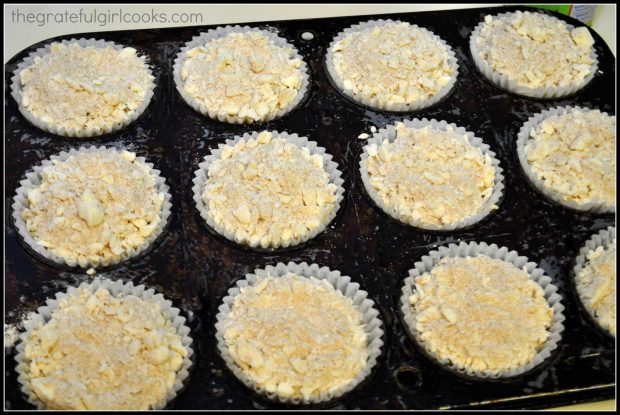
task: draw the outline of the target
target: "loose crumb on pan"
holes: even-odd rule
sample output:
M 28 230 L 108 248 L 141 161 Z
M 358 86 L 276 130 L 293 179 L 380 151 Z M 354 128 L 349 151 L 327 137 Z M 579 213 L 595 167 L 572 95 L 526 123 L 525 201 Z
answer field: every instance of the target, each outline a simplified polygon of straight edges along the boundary
M 14 346 L 17 341 L 19 337 L 19 332 L 16 326 L 12 324 L 4 323 L 4 346 L 5 350 L 10 349 Z

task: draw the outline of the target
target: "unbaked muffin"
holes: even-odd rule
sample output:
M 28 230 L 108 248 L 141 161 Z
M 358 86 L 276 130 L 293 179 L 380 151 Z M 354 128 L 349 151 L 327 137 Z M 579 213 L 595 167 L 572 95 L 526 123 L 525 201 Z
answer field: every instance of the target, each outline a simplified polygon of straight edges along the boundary
M 252 123 L 266 121 L 282 116 L 293 108 L 303 98 L 308 82 L 306 65 L 293 47 L 284 40 L 270 32 L 236 26 L 232 28 L 228 26 L 204 33 L 188 43 L 181 52 L 175 63 L 175 79 L 179 92 L 190 105 L 200 112 L 218 120 L 233 123 Z
M 595 207 L 608 211 L 615 211 L 616 189 L 616 162 L 615 158 L 616 140 L 616 116 L 610 116 L 597 110 L 566 107 L 552 109 L 534 117 L 522 128 L 518 142 L 518 150 L 522 166 L 534 184 L 546 195 L 558 202 L 577 209 L 588 209 Z
M 429 229 L 453 229 L 469 225 L 478 221 L 496 207 L 503 187 L 499 163 L 487 146 L 478 138 L 455 125 L 433 120 L 406 120 L 386 129 L 381 130 L 370 139 L 361 156 L 360 173 L 366 189 L 373 200 L 386 212 L 400 221 L 417 227 Z
M 366 22 L 354 25 L 339 34 L 330 45 L 326 57 L 328 70 L 335 83 L 346 95 L 359 102 L 375 108 L 396 111 L 409 111 L 429 106 L 438 101 L 450 91 L 456 80 L 458 69 L 456 58 L 450 47 L 440 38 L 428 30 L 406 22 L 378 20 Z
M 23 343 L 19 346 L 18 365 L 20 381 L 30 400 L 42 409 L 61 410 L 143 410 L 164 407 L 180 387 L 190 365 L 191 341 L 181 320 L 171 318 L 169 304 L 166 309 L 163 299 L 131 285 L 124 287 L 129 293 L 113 295 L 108 288 L 83 286 L 62 296 L 50 311 L 40 311 L 45 315 L 28 322 L 28 331 L 22 335 Z
M 152 166 L 132 152 L 103 147 L 99 148 L 91 147 L 60 154 L 45 162 L 28 175 L 29 180 L 20 187 L 17 192 L 14 217 L 19 231 L 29 245 L 39 253 L 57 262 L 86 267 L 113 264 L 135 255 L 147 247 L 162 231 L 170 211 L 170 194 L 164 180 Z
M 510 261 L 517 256 L 498 259 L 482 254 L 467 255 L 450 255 L 437 260 L 423 272 L 418 272 L 411 280 L 411 294 L 405 298 L 403 307 L 410 316 L 409 328 L 425 350 L 436 359 L 459 371 L 481 377 L 503 376 L 518 373 L 533 363 L 549 340 L 554 319 L 554 310 L 547 301 L 545 291 L 530 275 L 526 267 L 520 268 Z
M 96 136 L 116 131 L 137 118 L 146 108 L 153 94 L 154 78 L 143 56 L 139 56 L 134 48 L 128 47 L 124 48 L 111 42 L 79 39 L 70 41 L 54 42 L 46 48 L 38 50 L 18 66 L 17 75 L 13 88 L 13 93 L 23 114 L 38 127 L 54 133 L 67 136 L 84 137 Z
M 208 157 L 197 173 L 196 192 L 198 207 L 206 220 L 217 232 L 238 243 L 263 248 L 288 247 L 309 239 L 322 231 L 335 216 L 342 198 L 342 180 L 336 164 L 332 162 L 330 156 L 304 137 L 267 131 L 241 137 L 222 146 Z
M 247 275 L 228 291 L 216 318 L 218 348 L 229 369 L 247 386 L 263 396 L 285 403 L 304 404 L 325 402 L 341 396 L 353 389 L 370 374 L 381 352 L 383 332 L 381 320 L 372 300 L 348 277 L 315 264 L 278 263 Z
M 517 11 L 513 13 L 505 13 L 495 16 L 487 15 L 484 20 L 474 31 L 470 40 L 470 47 L 474 61 L 482 72 L 495 83 L 513 92 L 528 96 L 544 98 L 564 96 L 574 92 L 586 85 L 593 77 L 597 67 L 596 53 L 594 51 L 594 40 L 586 27 L 575 28 L 554 17 L 541 13 Z
M 590 314 L 601 327 L 615 337 L 616 327 L 616 248 L 615 227 L 601 232 L 594 238 L 589 241 L 580 253 L 577 263 L 575 279 L 577 291 L 585 307 Z

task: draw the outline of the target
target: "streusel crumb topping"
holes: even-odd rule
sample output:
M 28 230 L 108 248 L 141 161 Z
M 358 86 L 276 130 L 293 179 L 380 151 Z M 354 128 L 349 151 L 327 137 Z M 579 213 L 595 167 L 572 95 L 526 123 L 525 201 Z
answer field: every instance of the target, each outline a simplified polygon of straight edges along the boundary
M 431 353 L 440 359 L 448 359 L 457 367 L 485 373 L 496 373 L 518 368 L 530 362 L 547 341 L 554 311 L 546 302 L 542 288 L 530 278 L 527 272 L 507 262 L 481 255 L 476 257 L 456 258 L 444 258 L 430 271 L 415 278 L 415 290 L 410 299 L 414 312 L 416 330 Z
M 405 22 L 395 22 L 348 34 L 333 46 L 333 65 L 345 88 L 366 99 L 378 99 L 381 106 L 388 108 L 398 105 L 415 103 L 430 98 L 446 86 L 455 75 L 455 70 L 449 63 L 448 51 L 438 37 L 427 30 L 415 27 Z
M 336 185 L 330 182 L 329 173 L 325 170 L 322 154 L 310 154 L 308 148 L 297 146 L 282 138 L 273 137 L 272 132 L 261 132 L 256 139 L 241 140 L 233 146 L 227 145 L 223 147 L 221 157 L 209 167 L 208 176 L 202 196 L 210 215 L 216 223 L 234 234 L 239 242 L 247 242 L 265 247 L 289 241 L 294 238 L 303 238 L 318 227 L 325 225 L 325 221 L 336 206 Z
M 125 409 L 146 410 L 164 402 L 173 386 L 184 359 L 188 352 L 176 330 L 162 312 L 160 304 L 131 295 L 115 297 L 108 290 L 101 288 L 94 292 L 82 289 L 60 301 L 58 309 L 53 312 L 51 320 L 30 332 L 25 348 L 25 355 L 29 362 L 29 379 L 33 394 L 46 405 L 47 409 L 101 409 L 114 410 Z
M 22 213 L 28 231 L 37 242 L 52 252 L 67 260 L 95 262 L 99 260 L 120 260 L 124 253 L 141 245 L 159 226 L 164 198 L 164 193 L 158 189 L 155 178 L 147 165 L 136 160 L 136 153 L 128 152 L 107 151 L 83 152 L 71 155 L 64 161 L 55 161 L 41 170 L 41 183 L 29 189 L 27 195 L 29 204 Z
M 351 300 L 336 290 L 328 281 L 304 277 L 290 273 L 280 277 L 268 276 L 258 280 L 254 285 L 242 288 L 240 293 L 235 297 L 232 309 L 224 323 L 224 338 L 235 363 L 259 386 L 283 398 L 292 397 L 310 399 L 327 392 L 335 392 L 352 381 L 366 365 L 368 356 L 362 313 L 356 309 Z
M 430 126 L 415 129 L 407 127 L 402 123 L 398 123 L 396 129 L 396 138 L 391 142 L 386 139 L 379 146 L 375 143 L 365 146 L 369 156 L 366 162 L 370 183 L 385 204 L 397 211 L 407 221 L 419 220 L 424 223 L 441 225 L 455 223 L 477 214 L 492 194 L 495 178 L 495 172 L 490 156 L 469 142 L 468 136 L 457 133 L 449 127 L 446 131 L 441 131 Z
M 22 105 L 38 119 L 71 130 L 91 130 L 100 131 L 105 127 L 128 120 L 146 98 L 147 91 L 153 83 L 154 78 L 146 65 L 144 57 L 137 56 L 135 49 L 128 47 L 119 51 L 111 47 L 82 47 L 77 42 L 69 45 L 53 42 L 50 52 L 42 57 L 35 57 L 33 64 L 20 72 L 20 80 L 22 87 Z
M 606 328 L 614 337 L 616 328 L 616 239 L 606 247 L 600 246 L 591 251 L 587 255 L 587 262 L 576 277 L 578 287 L 578 291 L 585 305 L 602 327 Z
M 601 202 L 615 207 L 616 193 L 616 162 L 615 158 L 616 140 L 616 116 L 609 116 L 597 111 L 576 111 L 562 115 L 554 115 L 544 120 L 530 132 L 530 136 L 525 145 L 524 151 L 528 162 L 536 176 L 543 181 L 544 186 L 557 192 L 566 200 L 578 203 Z
M 531 88 L 546 87 L 564 87 L 581 84 L 591 73 L 593 61 L 591 54 L 593 49 L 594 40 L 586 27 L 570 28 L 562 21 L 545 14 L 516 11 L 513 15 L 502 17 L 487 15 L 477 41 L 477 46 L 481 57 L 497 72 L 507 75 L 519 85 Z
M 249 122 L 261 121 L 274 116 L 281 110 L 287 108 L 294 100 L 300 92 L 303 78 L 302 61 L 293 57 L 292 48 L 279 46 L 264 33 L 253 31 L 246 33 L 232 33 L 210 41 L 205 45 L 188 50 L 180 72 L 184 90 L 201 105 L 212 111 L 226 115 L 235 116 Z

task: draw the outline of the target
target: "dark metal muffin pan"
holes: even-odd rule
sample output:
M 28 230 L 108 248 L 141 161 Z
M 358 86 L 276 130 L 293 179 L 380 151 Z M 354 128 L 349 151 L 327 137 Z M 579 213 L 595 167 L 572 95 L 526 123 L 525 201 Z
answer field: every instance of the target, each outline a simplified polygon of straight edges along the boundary
M 32 311 L 57 292 L 90 279 L 82 270 L 56 266 L 41 260 L 22 246 L 11 220 L 12 197 L 26 171 L 52 155 L 79 145 L 123 146 L 138 153 L 159 168 L 171 189 L 173 206 L 168 228 L 148 252 L 125 263 L 100 271 L 101 276 L 143 283 L 164 294 L 189 317 L 197 360 L 186 388 L 169 407 L 176 409 L 280 409 L 285 407 L 256 396 L 230 373 L 216 351 L 213 323 L 219 304 L 233 282 L 259 267 L 280 262 L 313 262 L 350 276 L 376 301 L 386 328 L 386 345 L 375 372 L 354 391 L 321 407 L 343 409 L 498 408 L 537 408 L 614 398 L 615 383 L 615 343 L 584 318 L 570 284 L 572 260 L 589 236 L 614 223 L 614 215 L 596 215 L 571 211 L 548 201 L 529 185 L 519 165 L 515 149 L 516 136 L 522 124 L 534 113 L 553 106 L 576 105 L 597 108 L 614 115 L 615 59 L 601 37 L 594 33 L 600 68 L 590 84 L 573 96 L 556 100 L 537 100 L 514 95 L 492 85 L 476 68 L 470 56 L 468 36 L 485 15 L 526 8 L 508 7 L 255 23 L 249 25 L 277 31 L 297 48 L 309 66 L 311 81 L 307 96 L 295 110 L 278 120 L 256 125 L 230 125 L 210 120 L 187 106 L 175 89 L 172 76 L 172 62 L 182 45 L 209 26 L 80 34 L 55 38 L 94 37 L 132 46 L 148 56 L 158 78 L 154 97 L 144 115 L 119 133 L 91 139 L 73 139 L 51 135 L 27 123 L 10 94 L 10 77 L 17 64 L 30 52 L 51 40 L 40 42 L 19 53 L 5 65 L 5 323 L 16 323 L 25 312 Z M 407 336 L 398 315 L 400 290 L 408 269 L 426 253 L 441 245 L 461 241 L 484 241 L 513 249 L 539 264 L 559 288 L 566 310 L 565 330 L 558 350 L 547 364 L 511 382 L 472 382 L 445 371 L 422 354 Z M 191 191 L 193 174 L 204 155 L 219 143 L 248 131 L 270 129 L 304 135 L 327 149 L 342 170 L 346 191 L 342 211 L 322 234 L 295 249 L 273 252 L 258 252 L 242 248 L 208 232 L 194 204 Z M 426 232 L 397 222 L 377 208 L 366 194 L 358 174 L 359 152 L 366 141 L 356 138 L 373 125 L 379 129 L 402 118 L 441 118 L 461 126 L 481 137 L 497 155 L 504 170 L 506 190 L 498 210 L 471 228 L 454 232 Z M 330 84 L 324 65 L 324 52 L 335 34 L 357 22 L 380 18 L 400 19 L 430 29 L 452 46 L 459 62 L 459 76 L 454 92 L 433 107 L 407 114 L 371 110 L 350 101 Z M 5 352 L 5 408 L 30 409 L 19 388 L 14 369 L 14 348 Z M 578 27 L 583 24 L 571 18 L 554 15 Z M 313 40 L 302 40 L 305 31 L 315 34 Z

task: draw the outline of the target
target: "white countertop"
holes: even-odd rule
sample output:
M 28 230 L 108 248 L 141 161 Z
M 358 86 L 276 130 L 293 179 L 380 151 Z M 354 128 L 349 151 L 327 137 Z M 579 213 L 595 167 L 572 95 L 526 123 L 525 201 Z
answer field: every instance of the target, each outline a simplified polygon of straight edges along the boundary
M 137 29 L 191 25 L 202 25 L 324 17 L 453 9 L 497 6 L 501 4 L 445 4 L 441 5 L 427 4 L 338 4 L 256 5 L 186 5 L 182 4 L 166 5 L 4 5 L 4 62 L 22 50 L 35 43 L 52 37 L 74 33 Z M 148 21 L 135 23 L 121 23 L 116 15 L 113 22 L 99 23 L 113 13 L 121 11 L 131 18 L 137 13 L 149 15 L 148 20 L 152 20 L 152 14 L 166 13 L 170 20 L 173 14 L 185 13 L 187 19 L 192 12 L 200 14 L 199 21 L 185 24 L 179 23 L 165 23 Z M 615 46 L 616 20 L 615 5 L 610 4 L 599 6 L 594 19 L 593 27 L 605 40 L 615 56 Z M 77 19 L 82 12 L 82 21 L 70 22 L 67 13 L 74 13 Z M 96 10 L 99 20 L 92 21 L 92 14 Z M 25 21 L 32 12 L 31 22 Z M 44 24 L 43 19 L 48 19 Z

